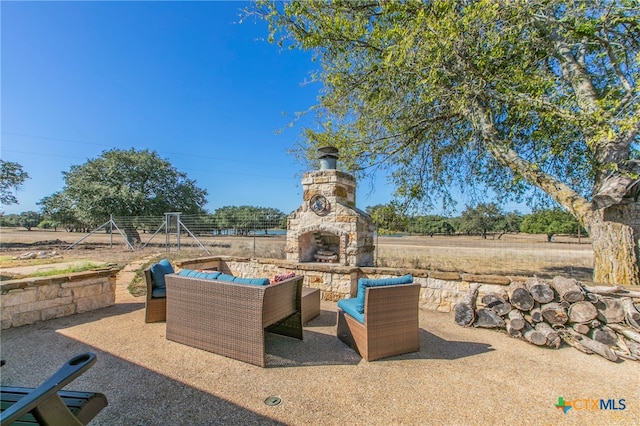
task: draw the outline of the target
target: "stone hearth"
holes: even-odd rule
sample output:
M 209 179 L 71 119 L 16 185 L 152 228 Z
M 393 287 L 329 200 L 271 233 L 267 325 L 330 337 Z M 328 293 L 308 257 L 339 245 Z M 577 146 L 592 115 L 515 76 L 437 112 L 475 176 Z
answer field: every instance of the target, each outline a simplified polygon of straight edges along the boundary
M 355 207 L 356 189 L 356 181 L 352 175 L 336 170 L 337 150 L 333 148 L 320 148 L 321 169 L 313 172 L 306 173 L 302 179 L 303 193 L 303 204 L 289 216 L 285 250 L 287 260 L 299 262 L 322 262 L 353 266 L 373 266 L 374 245 L 373 240 L 375 230 L 371 217 Z

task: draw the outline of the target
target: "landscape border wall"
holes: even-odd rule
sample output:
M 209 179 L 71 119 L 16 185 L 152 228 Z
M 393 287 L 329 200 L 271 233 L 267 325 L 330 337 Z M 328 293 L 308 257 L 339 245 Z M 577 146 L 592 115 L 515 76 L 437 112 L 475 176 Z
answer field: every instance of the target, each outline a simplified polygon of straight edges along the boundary
M 255 259 L 220 256 L 213 256 L 175 262 L 179 268 L 194 269 L 214 269 L 237 276 L 251 278 L 264 277 L 271 278 L 278 274 L 294 273 L 304 276 L 303 286 L 320 289 L 322 300 L 336 301 L 343 298 L 355 297 L 357 290 L 357 280 L 362 277 L 374 279 L 401 276 L 410 273 L 414 278 L 414 282 L 420 284 L 420 308 L 440 312 L 451 312 L 454 306 L 468 293 L 470 284 L 475 283 L 479 284 L 479 294 L 496 293 L 506 296 L 507 287 L 514 281 L 523 282 L 530 277 L 491 275 L 476 275 L 463 273 L 430 271 L 421 269 L 377 267 L 357 267 L 343 266 L 327 263 L 297 263 L 279 259 Z
M 119 268 L 110 268 L 44 277 L 35 277 L 4 281 L 0 282 L 0 304 L 1 328 L 6 329 L 93 310 L 115 305 L 116 278 Z

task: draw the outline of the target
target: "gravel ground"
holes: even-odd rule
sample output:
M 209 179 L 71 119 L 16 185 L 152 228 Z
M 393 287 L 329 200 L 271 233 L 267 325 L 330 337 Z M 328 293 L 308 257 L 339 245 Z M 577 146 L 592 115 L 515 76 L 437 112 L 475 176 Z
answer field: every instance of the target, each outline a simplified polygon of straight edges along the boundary
M 133 266 L 120 273 L 115 307 L 2 331 L 0 355 L 8 363 L 0 369 L 2 385 L 37 386 L 75 354 L 87 351 L 97 353 L 98 361 L 90 370 L 69 385 L 68 389 L 98 391 L 108 396 L 109 404 L 90 424 L 95 425 L 248 425 L 253 424 L 322 425 L 346 424 L 361 425 L 622 425 L 640 424 L 640 363 L 627 361 L 615 363 L 568 348 L 556 350 L 538 348 L 495 331 L 460 327 L 455 324 L 451 314 L 420 311 L 420 352 L 368 363 L 335 337 L 336 303 L 322 301 L 322 314 L 307 324 L 303 342 L 267 333 L 268 367 L 264 369 L 165 340 L 165 323 L 144 324 L 144 298 L 134 298 L 125 291 Z M 580 404 L 565 414 L 554 406 L 560 396 L 567 400 L 624 399 L 625 410 L 579 410 Z M 268 406 L 264 401 L 271 396 L 282 398 L 280 405 Z

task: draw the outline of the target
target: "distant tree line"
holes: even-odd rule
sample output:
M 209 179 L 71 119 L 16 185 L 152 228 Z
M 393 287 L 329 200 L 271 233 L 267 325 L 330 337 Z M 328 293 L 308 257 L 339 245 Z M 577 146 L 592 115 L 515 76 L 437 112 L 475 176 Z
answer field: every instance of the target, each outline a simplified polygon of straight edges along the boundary
M 416 215 L 412 216 L 404 214 L 399 204 L 392 203 L 367 207 L 366 211 L 373 219 L 381 234 L 405 233 L 425 235 L 453 235 L 457 234 L 474 235 L 481 235 L 484 239 L 489 235 L 499 238 L 505 233 L 515 233 L 520 232 L 534 234 L 546 234 L 548 241 L 553 241 L 553 236 L 557 234 L 579 234 L 586 235 L 586 232 L 572 215 L 558 208 L 538 210 L 530 214 L 522 214 L 518 212 L 504 212 L 496 203 L 483 203 L 473 206 L 469 206 L 457 217 L 449 217 L 438 215 Z
M 223 235 L 228 234 L 246 236 L 252 233 L 262 233 L 266 235 L 269 230 L 286 228 L 286 214 L 278 209 L 266 207 L 246 206 L 226 206 L 218 209 L 211 213 L 205 213 L 194 215 L 181 215 L 181 223 L 196 235 Z M 63 223 L 58 222 L 56 218 L 33 211 L 28 211 L 18 214 L 0 215 L 0 227 L 22 227 L 30 231 L 34 228 L 55 230 L 62 228 L 69 232 L 89 232 L 96 228 L 85 227 L 74 221 Z M 147 233 L 157 232 L 165 223 L 165 215 L 135 216 L 128 217 L 114 216 L 114 221 L 118 227 L 129 227 Z M 173 232 L 176 224 L 171 224 Z M 105 228 L 106 232 L 111 228 Z

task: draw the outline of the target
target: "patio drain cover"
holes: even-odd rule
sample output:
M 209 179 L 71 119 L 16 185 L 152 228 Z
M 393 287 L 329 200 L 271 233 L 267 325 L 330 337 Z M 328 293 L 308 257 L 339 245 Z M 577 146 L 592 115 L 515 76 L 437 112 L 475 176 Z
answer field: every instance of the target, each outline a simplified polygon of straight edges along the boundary
M 270 406 L 274 406 L 279 404 L 281 402 L 281 398 L 280 398 L 276 396 L 270 396 L 264 401 L 266 405 Z

